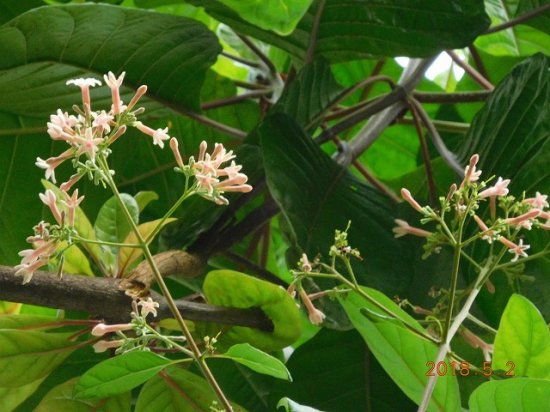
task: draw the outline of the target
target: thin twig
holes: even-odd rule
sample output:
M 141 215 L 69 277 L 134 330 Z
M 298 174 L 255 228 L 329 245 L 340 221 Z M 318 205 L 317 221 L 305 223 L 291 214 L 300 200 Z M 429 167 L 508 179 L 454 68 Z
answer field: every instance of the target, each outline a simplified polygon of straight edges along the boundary
M 324 5 L 325 7 L 326 0 L 320 0 L 318 4 L 316 13 L 314 19 L 310 34 L 309 42 L 305 58 L 305 64 L 311 63 L 313 60 L 318 37 L 321 17 L 324 10 Z
M 231 60 L 238 62 L 247 66 L 255 68 L 259 68 L 260 64 L 256 62 L 242 58 L 243 57 L 233 55 L 222 50 L 221 55 Z
M 268 85 L 266 85 L 258 83 L 251 83 L 238 80 L 234 79 L 232 79 L 232 80 L 235 85 L 235 86 L 240 87 L 246 89 L 254 90 L 258 90 L 269 89 Z
M 525 22 L 546 12 L 550 10 L 550 2 L 543 5 L 530 11 L 520 16 L 514 18 L 506 22 L 496 26 L 492 27 L 485 31 L 482 35 L 486 35 L 501 31 L 511 27 Z
M 274 64 L 255 44 L 249 39 L 245 36 L 239 33 L 235 33 L 247 47 L 266 65 L 270 72 L 272 76 L 276 76 L 277 70 Z
M 454 154 L 450 151 L 449 151 L 439 133 L 421 104 L 412 97 L 409 98 L 410 103 L 414 106 L 419 117 L 429 133 L 435 148 L 448 165 L 461 177 L 463 177 L 464 173 L 463 167 L 458 163 Z
M 459 103 L 482 102 L 488 98 L 491 92 L 487 90 L 483 90 L 479 91 L 457 92 L 452 93 L 432 92 L 427 92 L 413 91 L 413 97 L 422 103 Z
M 485 89 L 491 91 L 494 89 L 494 86 L 483 76 L 475 69 L 473 67 L 462 60 L 460 58 L 455 52 L 451 50 L 447 50 L 446 52 L 458 66 L 465 70 L 465 72 L 469 74 L 471 78 L 479 84 Z
M 491 81 L 490 75 L 489 74 L 485 66 L 477 49 L 474 44 L 471 44 L 468 48 L 468 49 L 477 69 L 482 75 L 485 78 L 489 81 Z
M 386 59 L 381 59 L 376 62 L 376 63 L 370 74 L 369 78 L 372 78 L 378 76 L 382 70 L 386 62 Z M 371 89 L 372 91 L 373 84 L 372 84 L 365 85 L 360 97 L 360 100 L 363 100 L 367 98 L 370 93 Z
M 431 121 L 436 129 L 444 132 L 459 133 L 463 133 L 463 134 L 467 133 L 470 127 L 470 123 L 465 123 L 448 121 L 433 119 Z M 396 123 L 401 124 L 410 125 L 414 125 L 414 119 L 407 117 L 403 117 L 396 120 Z
M 412 114 L 415 127 L 420 143 L 421 151 L 425 167 L 426 178 L 428 183 L 429 195 L 429 201 L 431 206 L 434 207 L 436 206 L 437 192 L 433 176 L 430 159 L 429 153 L 424 134 L 421 126 L 419 117 L 418 113 L 414 104 L 410 104 L 409 108 Z
M 262 89 L 260 90 L 256 90 L 246 93 L 239 95 L 233 96 L 226 98 L 214 100 L 202 103 L 200 108 L 203 110 L 209 110 L 241 102 L 245 100 L 263 96 L 272 92 L 268 89 Z

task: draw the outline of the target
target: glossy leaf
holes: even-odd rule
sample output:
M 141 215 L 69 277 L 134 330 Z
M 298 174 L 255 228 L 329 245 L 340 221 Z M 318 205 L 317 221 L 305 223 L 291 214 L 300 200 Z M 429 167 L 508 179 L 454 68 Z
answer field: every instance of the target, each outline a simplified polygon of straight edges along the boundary
M 280 379 L 292 381 L 292 379 L 289 372 L 285 366 L 280 360 L 254 347 L 247 343 L 232 345 L 226 352 L 220 355 L 214 355 L 218 358 L 225 358 L 230 359 L 247 367 L 259 373 L 271 376 Z
M 283 288 L 268 282 L 231 270 L 216 270 L 208 273 L 203 284 L 203 291 L 209 303 L 226 307 L 243 308 L 249 308 L 258 307 L 270 318 L 274 325 L 274 332 L 267 332 L 245 327 L 233 327 L 223 334 L 222 339 L 226 339 L 232 343 L 247 342 L 260 349 L 269 351 L 282 349 L 297 340 L 301 332 L 300 314 L 294 301 Z
M 332 104 L 334 103 L 339 96 L 342 88 L 335 80 L 328 61 L 324 59 L 318 59 L 304 66 L 293 81 L 283 92 L 283 93 L 272 110 L 274 112 L 283 112 L 292 117 L 295 121 L 306 129 L 310 129 L 319 122 L 319 115 Z
M 0 387 L 13 388 L 25 385 L 45 377 L 67 358 L 75 348 L 75 343 L 68 340 L 69 334 L 50 333 L 35 331 L 22 331 L 3 328 L 0 332 Z
M 346 61 L 375 56 L 405 56 L 428 57 L 442 50 L 464 47 L 489 26 L 489 20 L 485 14 L 482 2 L 477 0 L 419 3 L 412 0 L 384 2 L 372 2 L 340 0 L 327 1 L 321 16 L 315 51 L 317 55 L 322 55 L 332 61 Z M 314 2 L 291 35 L 283 37 L 255 27 L 226 6 L 215 0 L 191 0 L 192 4 L 203 7 L 213 17 L 239 31 L 285 50 L 292 56 L 304 59 L 310 41 L 309 37 L 319 2 Z
M 94 366 L 81 376 L 75 388 L 75 398 L 79 399 L 86 398 L 103 398 L 127 392 L 143 383 L 155 375 L 171 363 L 171 361 L 151 352 L 138 351 L 134 352 L 129 352 L 106 360 Z
M 4 2 L 0 3 L 0 25 L 1 25 L 21 14 L 31 9 L 45 5 L 42 0 L 20 0 L 16 2 Z
M 111 71 L 115 73 L 126 71 L 127 85 L 140 86 L 146 79 L 149 95 L 165 99 L 189 109 L 198 109 L 199 95 L 206 71 L 214 62 L 220 49 L 214 35 L 201 24 L 185 18 L 133 9 L 93 4 L 38 8 L 12 20 L 0 29 L 1 56 L 0 67 L 4 75 L 0 87 L 4 100 L 1 110 L 7 106 L 18 113 L 16 102 L 22 104 L 25 93 L 31 101 L 38 99 L 36 89 L 31 90 L 33 82 L 41 82 L 41 97 L 54 96 L 66 79 L 94 72 L 98 75 Z M 75 103 L 65 100 L 63 106 Z M 13 83 L 10 79 L 17 78 L 17 82 Z
M 240 17 L 248 22 L 266 30 L 271 30 L 283 36 L 291 33 L 306 12 L 313 0 L 255 0 L 251 1 L 229 0 L 220 0 L 221 3 L 238 13 Z
M 143 255 L 143 250 L 139 248 L 121 247 L 119 253 L 119 270 L 120 274 L 124 274 L 127 269 L 138 259 Z M 145 239 L 149 236 L 161 221 L 161 218 L 156 220 L 140 224 L 138 227 L 140 233 Z M 138 244 L 138 240 L 134 232 L 132 230 L 126 237 L 123 242 L 126 244 Z M 162 227 L 176 220 L 176 218 L 168 218 L 162 222 Z
M 519 0 L 517 6 L 516 13 L 516 17 L 521 16 L 542 6 L 548 4 L 548 0 Z M 534 27 L 549 34 L 550 34 L 550 13 L 546 12 L 547 13 L 540 13 L 537 17 L 533 18 L 527 20 L 524 24 Z
M 216 395 L 204 379 L 184 369 L 178 368 L 168 368 L 168 369 L 150 379 L 143 387 L 138 397 L 135 412 L 161 411 L 170 412 L 210 412 L 213 401 L 217 400 Z M 233 403 L 234 411 L 244 411 L 244 409 Z
M 550 331 L 545 321 L 536 307 L 526 298 L 515 293 L 510 299 L 503 313 L 494 344 L 493 369 L 499 369 L 507 371 L 511 369 L 510 361 L 514 364 L 513 376 L 524 376 L 532 378 L 539 378 L 550 379 Z
M 82 274 L 90 276 L 95 276 L 91 268 L 89 260 L 86 256 L 80 249 L 77 245 L 73 245 L 67 248 L 66 249 L 67 243 L 61 241 L 56 251 L 64 250 L 63 257 L 63 273 L 76 274 Z
M 37 328 L 41 328 L 41 325 L 50 323 L 55 322 L 58 318 L 50 316 L 38 315 L 32 315 L 13 314 L 9 315 L 0 315 L 0 329 L 14 329 L 29 328 L 31 325 Z
M 34 410 L 36 412 L 49 412 L 53 411 L 60 412 L 92 412 L 98 410 L 106 412 L 131 412 L 131 401 L 130 392 L 117 395 L 107 399 L 95 399 L 91 400 L 79 399 L 75 399 L 74 394 L 75 387 L 79 378 L 74 378 L 57 386 L 50 390 Z
M 309 255 L 326 254 L 333 243 L 335 230 L 344 230 L 351 219 L 352 224 L 349 233 L 350 244 L 361 251 L 364 260 L 354 262 L 357 276 L 363 281 L 390 294 L 403 294 L 410 280 L 407 257 L 409 253 L 393 236 L 392 229 L 396 215 L 395 205 L 376 190 L 360 182 L 339 167 L 288 117 L 282 114 L 277 114 L 266 119 L 258 129 L 262 148 L 268 186 L 271 194 L 280 207 L 283 214 L 290 224 L 290 235 L 294 244 Z
M 35 392 L 39 385 L 43 382 L 44 378 L 42 378 L 37 380 L 21 386 L 14 388 L 11 387 L 7 388 L 0 387 L 0 396 L 2 408 L 2 412 L 10 412 L 15 409 L 26 399 Z
M 153 201 L 158 200 L 159 197 L 157 193 L 153 191 L 140 191 L 134 195 L 134 199 L 135 199 L 138 205 L 139 210 L 140 214 L 147 206 L 147 205 Z
M 347 297 L 339 299 L 352 323 L 363 337 L 371 351 L 387 372 L 408 397 L 419 404 L 422 398 L 425 387 L 428 381 L 427 373 L 429 368 L 427 362 L 436 360 L 438 350 L 437 346 L 433 343 L 416 335 L 399 323 L 392 320 L 387 320 L 387 315 L 374 305 L 355 293 L 350 293 Z M 460 411 L 461 407 L 458 383 L 456 377 L 450 373 L 443 376 L 439 376 L 428 409 L 430 411 Z M 390 299 L 374 289 L 361 288 L 366 293 L 416 329 L 423 330 L 419 324 Z M 364 315 L 364 309 L 379 315 L 379 319 Z M 451 367 L 449 359 L 445 359 L 447 367 Z
M 507 380 L 494 380 L 483 384 L 476 389 L 471 396 L 469 402 L 470 412 L 483 412 L 487 411 L 502 412 L 514 411 L 515 412 L 539 412 L 547 407 L 550 403 L 550 380 L 522 378 L 515 378 Z

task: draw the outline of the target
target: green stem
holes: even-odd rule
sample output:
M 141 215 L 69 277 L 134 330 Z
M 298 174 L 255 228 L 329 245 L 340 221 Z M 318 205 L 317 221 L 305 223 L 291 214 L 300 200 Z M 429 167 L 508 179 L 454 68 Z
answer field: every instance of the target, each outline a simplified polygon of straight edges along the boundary
M 159 333 L 153 328 L 149 325 L 145 324 L 147 329 L 158 339 L 174 347 L 184 353 L 188 356 L 192 358 L 194 357 L 194 356 L 193 352 L 180 345 L 176 343 L 168 337 L 165 336 Z
M 501 270 L 508 267 L 513 266 L 519 263 L 521 263 L 539 258 L 544 256 L 548 254 L 550 254 L 550 247 L 549 249 L 548 247 L 543 250 L 523 258 L 515 262 L 508 262 L 501 264 L 497 265 L 494 270 Z
M 484 329 L 495 334 L 497 333 L 497 330 L 496 330 L 489 325 L 488 325 L 476 317 L 469 313 L 468 312 L 467 318 L 474 323 Z
M 172 313 L 176 319 L 183 332 L 192 351 L 193 357 L 198 364 L 203 374 L 227 411 L 232 411 L 232 408 L 212 373 L 205 362 L 200 351 L 193 338 L 189 329 L 185 323 L 155 262 L 152 254 L 136 223 L 134 221 L 122 198 L 110 173 L 108 165 L 106 161 L 103 157 L 98 157 L 98 162 L 103 170 L 108 184 L 113 192 L 127 220 L 131 225 L 133 230 L 154 275 L 157 283 L 163 294 Z
M 107 246 L 121 247 L 136 248 L 141 248 L 142 246 L 138 244 L 128 243 L 111 242 L 107 241 L 101 241 L 83 238 L 79 236 L 75 236 L 75 239 L 81 242 L 86 243 L 102 245 Z

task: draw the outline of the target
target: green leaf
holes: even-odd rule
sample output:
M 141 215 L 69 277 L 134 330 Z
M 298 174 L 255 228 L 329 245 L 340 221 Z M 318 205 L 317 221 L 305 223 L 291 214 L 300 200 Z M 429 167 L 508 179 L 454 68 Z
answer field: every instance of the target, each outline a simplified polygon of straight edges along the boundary
M 426 374 L 429 368 L 428 361 L 434 362 L 437 356 L 438 349 L 435 344 L 420 337 L 396 322 L 385 320 L 388 316 L 374 305 L 354 292 L 345 298 L 341 298 L 340 301 L 353 324 L 365 340 L 369 348 L 386 371 L 409 398 L 419 404 L 422 398 L 425 387 L 428 381 Z M 461 407 L 458 383 L 456 377 L 449 373 L 439 376 L 427 411 L 460 411 Z M 390 299 L 378 291 L 363 286 L 362 290 L 417 330 L 423 330 L 418 322 L 412 318 Z M 375 322 L 361 313 L 365 308 L 370 312 L 381 315 Z M 450 360 L 445 358 L 447 368 L 451 368 Z
M 0 68 L 3 72 L 3 80 L 0 84 L 4 104 L 0 104 L 0 111 L 7 106 L 16 110 L 16 102 L 24 103 L 25 96 L 31 101 L 55 95 L 68 78 L 89 75 L 91 71 L 100 76 L 110 70 L 116 73 L 126 71 L 126 84 L 135 87 L 147 82 L 149 95 L 168 100 L 189 109 L 199 109 L 199 95 L 206 71 L 215 61 L 220 48 L 214 35 L 201 24 L 190 19 L 145 11 L 104 5 L 87 4 L 38 8 L 13 19 L 0 29 Z M 65 100 L 63 106 L 69 106 L 75 102 L 76 93 L 72 93 L 71 100 Z M 41 85 L 40 95 L 31 86 L 38 81 Z M 16 78 L 17 82 L 9 81 Z
M 548 4 L 548 0 L 519 0 L 517 7 L 515 16 L 517 17 L 521 16 L 542 6 Z M 537 17 L 529 19 L 523 23 L 532 27 L 534 27 L 549 34 L 550 34 L 550 13 L 546 12 L 547 13 L 540 13 Z
M 159 197 L 157 193 L 153 191 L 140 191 L 134 195 L 134 199 L 135 199 L 138 205 L 139 210 L 140 214 L 147 206 L 147 205 L 153 201 L 158 200 Z
M 277 409 L 283 407 L 286 412 L 323 412 L 319 410 L 314 408 L 312 408 L 307 406 L 301 405 L 287 397 L 284 397 L 279 401 L 277 405 Z
M 172 412 L 210 412 L 213 401 L 217 400 L 215 393 L 204 379 L 184 369 L 173 367 L 166 370 L 150 379 L 143 387 L 138 397 L 135 412 L 142 412 L 159 411 Z M 243 411 L 245 410 L 232 402 L 235 411 Z
M 2 412 L 10 412 L 16 408 L 26 399 L 33 394 L 43 381 L 46 378 L 42 378 L 37 380 L 16 388 L 4 388 L 0 387 L 0 396 L 2 408 Z
M 385 2 L 373 2 L 338 0 L 327 1 L 321 17 L 315 52 L 333 61 L 346 61 L 375 56 L 403 56 L 428 57 L 441 50 L 465 47 L 472 42 L 474 38 L 488 27 L 489 21 L 484 11 L 482 0 L 457 0 L 423 3 L 412 0 Z M 239 16 L 235 11 L 215 0 L 189 0 L 190 3 L 204 8 L 210 15 L 238 31 L 252 36 L 286 51 L 292 56 L 304 60 L 309 43 L 309 38 L 319 2 L 313 3 L 292 34 L 283 37 L 256 27 Z
M 290 235 L 295 245 L 312 257 L 319 253 L 326 254 L 333 243 L 335 229 L 344 230 L 351 219 L 352 224 L 348 234 L 351 246 L 360 250 L 365 260 L 353 263 L 360 281 L 392 295 L 404 293 L 408 288 L 410 277 L 408 252 L 401 243 L 395 240 L 392 233 L 396 211 L 395 204 L 375 189 L 360 182 L 338 166 L 288 117 L 282 114 L 275 114 L 264 121 L 258 129 L 264 161 L 267 183 L 271 194 L 280 207 L 283 214 L 290 224 Z M 298 260 L 297 255 L 292 264 Z
M 221 337 L 232 343 L 247 342 L 256 347 L 268 351 L 282 349 L 297 340 L 301 333 L 301 325 L 299 312 L 294 301 L 283 288 L 268 282 L 254 278 L 239 272 L 228 270 L 216 270 L 208 273 L 203 284 L 203 291 L 208 303 L 225 307 L 244 308 L 260 308 L 274 324 L 274 332 L 267 332 L 245 327 L 232 327 Z
M 103 398 L 127 392 L 145 382 L 166 367 L 172 361 L 151 352 L 137 351 L 135 352 L 129 352 L 106 360 L 94 366 L 81 376 L 75 388 L 75 398 Z
M 28 328 L 31 326 L 38 328 L 43 324 L 54 322 L 59 319 L 55 317 L 42 315 L 33 315 L 15 314 L 10 315 L 0 315 L 0 329 L 13 329 Z
M 19 0 L 16 2 L 4 2 L 0 3 L 0 26 L 15 17 L 31 9 L 45 5 L 42 0 Z
M 90 263 L 88 259 L 78 246 L 74 244 L 67 248 L 67 242 L 63 241 L 64 242 L 60 242 L 56 250 L 59 251 L 64 250 L 63 257 L 63 273 L 78 274 L 82 274 L 90 276 L 95 276 L 91 268 Z M 54 262 L 57 266 L 57 258 Z
M 527 298 L 513 293 L 503 313 L 494 344 L 493 369 L 509 370 L 511 366 L 510 361 L 514 365 L 513 376 L 524 376 L 534 378 L 550 379 L 550 331 L 545 321 L 535 306 Z
M 280 35 L 288 35 L 294 30 L 297 24 L 306 12 L 313 0 L 255 0 L 251 1 L 229 0 L 220 0 L 221 3 L 238 13 L 240 17 L 248 22 L 265 30 L 271 30 Z
M 68 340 L 70 333 L 59 334 L 34 331 L 23 331 L 7 329 L 1 329 L 0 334 L 0 387 L 14 388 L 25 385 L 45 377 L 67 358 L 75 348 L 76 344 Z
M 119 274 L 124 274 L 127 269 L 143 254 L 143 250 L 139 248 L 122 247 L 119 251 Z M 139 225 L 138 229 L 141 235 L 145 238 L 149 236 L 161 221 L 161 218 L 153 221 L 147 222 Z M 132 231 L 127 236 L 122 243 L 129 244 L 137 244 L 138 240 L 134 232 Z M 162 223 L 162 227 L 176 220 L 176 218 L 167 218 Z
M 259 373 L 275 377 L 279 379 L 292 381 L 292 379 L 289 372 L 283 363 L 278 359 L 254 347 L 247 343 L 232 345 L 224 354 L 218 355 L 214 355 L 214 357 L 231 359 Z
M 519 412 L 539 412 L 546 409 L 550 402 L 550 381 L 546 380 L 523 378 L 513 378 L 515 379 L 491 381 L 484 383 L 474 391 L 469 400 L 470 412 L 484 412 L 488 411 L 497 412 L 506 412 L 510 411 Z
M 122 243 L 132 229 L 132 225 L 128 220 L 117 198 L 113 195 L 101 208 L 96 219 L 94 227 L 96 234 L 98 240 L 117 243 Z M 135 199 L 130 194 L 121 193 L 121 197 L 122 201 L 130 213 L 133 221 L 137 224 L 139 220 L 139 207 Z
M 39 405 L 34 410 L 34 412 L 49 412 L 53 411 L 60 412 L 92 412 L 98 410 L 106 412 L 131 412 L 131 401 L 130 392 L 123 393 L 106 399 L 97 399 L 91 400 L 75 399 L 74 394 L 75 387 L 79 378 L 73 378 L 51 389 L 41 401 Z
M 319 116 L 339 97 L 342 88 L 335 80 L 332 74 L 330 66 L 327 60 L 320 58 L 304 66 L 297 76 L 284 90 L 281 96 L 273 108 L 271 112 L 283 112 L 289 115 L 307 130 L 315 127 L 320 120 Z

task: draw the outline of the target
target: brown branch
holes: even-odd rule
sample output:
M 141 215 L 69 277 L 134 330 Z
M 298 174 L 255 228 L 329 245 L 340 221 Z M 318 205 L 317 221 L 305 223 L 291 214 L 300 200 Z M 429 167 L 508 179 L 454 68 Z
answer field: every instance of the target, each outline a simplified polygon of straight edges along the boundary
M 5 266 L 0 266 L 0 300 L 24 303 L 68 310 L 83 311 L 112 323 L 124 322 L 130 320 L 131 299 L 118 287 L 120 280 L 112 278 L 91 277 L 75 275 L 66 275 L 60 280 L 56 274 L 37 271 L 29 284 L 21 285 L 22 278 L 14 275 L 15 269 Z M 264 330 L 273 330 L 273 325 L 260 309 L 242 309 L 226 308 L 179 299 L 176 303 L 179 311 L 186 320 L 212 322 L 230 325 L 246 326 Z M 154 291 L 151 297 L 160 304 L 158 311 L 158 319 L 173 318 L 165 299 Z
M 458 103 L 483 102 L 487 99 L 491 92 L 487 90 L 483 90 L 479 91 L 457 92 L 453 93 L 431 92 L 424 92 L 414 91 L 413 95 L 415 99 L 422 103 L 447 103 L 451 104 Z
M 274 76 L 277 74 L 277 70 L 274 64 L 252 41 L 245 36 L 239 33 L 236 33 L 237 35 L 246 46 L 264 63 L 267 67 L 272 76 Z
M 460 59 L 458 55 L 452 50 L 447 50 L 446 52 L 458 66 L 462 68 L 468 75 L 482 87 L 487 90 L 492 91 L 495 87 L 483 76 L 478 71 L 468 64 Z
M 307 50 L 305 58 L 305 64 L 312 62 L 314 57 L 318 36 L 320 26 L 320 22 L 323 11 L 325 6 L 326 0 L 320 0 L 318 6 L 314 19 L 312 27 L 310 34 L 309 44 Z
M 268 89 L 259 89 L 261 90 L 256 90 L 246 93 L 239 95 L 231 96 L 226 98 L 209 101 L 201 104 L 201 110 L 209 110 L 241 102 L 241 101 L 254 98 L 263 96 L 272 92 Z
M 477 69 L 487 80 L 491 81 L 490 75 L 489 74 L 487 70 L 477 49 L 474 44 L 471 44 L 468 48 L 469 51 L 472 58 Z
M 256 62 L 242 58 L 243 57 L 233 55 L 222 50 L 221 55 L 229 59 L 240 63 L 247 66 L 255 68 L 259 68 L 260 64 Z
M 483 35 L 486 35 L 501 31 L 511 27 L 525 22 L 546 12 L 550 10 L 550 3 L 547 3 L 520 16 L 514 18 L 506 22 L 496 26 L 490 28 L 483 33 Z

